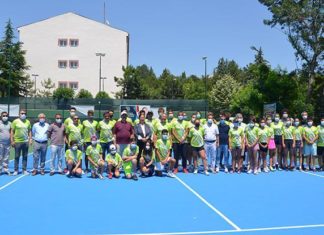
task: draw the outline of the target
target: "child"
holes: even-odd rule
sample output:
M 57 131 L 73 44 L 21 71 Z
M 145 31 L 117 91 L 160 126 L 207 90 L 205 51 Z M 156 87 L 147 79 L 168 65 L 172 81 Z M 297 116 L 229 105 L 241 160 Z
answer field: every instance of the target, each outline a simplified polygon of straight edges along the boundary
M 241 162 L 240 160 L 241 156 L 242 148 L 244 148 L 244 133 L 243 129 L 239 127 L 239 123 L 236 121 L 234 122 L 234 126 L 229 132 L 229 151 L 231 151 L 232 157 L 232 168 L 230 172 L 231 173 L 233 173 L 235 170 L 236 165 L 238 166 L 237 173 L 241 174 Z
M 91 145 L 88 146 L 86 150 L 86 157 L 90 163 L 91 173 L 91 177 L 96 179 L 97 175 L 100 179 L 104 179 L 102 175 L 104 166 L 104 161 L 102 158 L 102 150 L 101 145 L 97 143 L 97 138 L 96 136 L 92 136 L 91 139 Z
M 112 144 L 109 148 L 109 153 L 106 157 L 106 161 L 108 166 L 108 177 L 110 180 L 114 176 L 117 178 L 121 177 L 120 176 L 120 174 L 119 169 L 121 168 L 123 161 L 117 150 L 116 146 Z
M 65 154 L 66 155 L 66 159 L 68 171 L 66 174 L 69 178 L 73 176 L 80 177 L 82 176 L 81 162 L 82 160 L 82 153 L 79 149 L 78 151 L 78 141 L 74 140 L 73 139 L 70 143 L 70 149 L 67 150 Z
M 144 148 L 142 155 L 140 159 L 140 169 L 143 177 L 144 176 L 151 176 L 153 175 L 155 166 L 154 167 L 155 157 L 155 152 L 152 144 L 150 139 L 146 142 L 145 146 L 145 150 Z
M 303 136 L 304 140 L 305 138 L 304 155 L 304 159 L 308 159 L 307 160 L 308 167 L 305 167 L 306 172 L 307 171 L 311 168 L 314 172 L 315 170 L 315 164 L 314 160 L 315 152 L 314 144 L 316 141 L 318 137 L 318 131 L 316 127 L 314 126 L 313 125 L 313 119 L 310 117 L 308 117 L 307 124 L 308 125 L 304 127 Z
M 303 143 L 302 136 L 303 132 L 303 128 L 300 124 L 300 122 L 298 118 L 297 117 L 294 121 L 294 133 L 293 133 L 295 137 L 295 146 L 294 150 L 295 162 L 295 168 L 297 165 L 297 158 L 299 162 L 299 164 L 297 168 L 298 170 L 302 170 L 302 155 Z
M 139 152 L 139 148 L 136 144 L 136 141 L 134 137 L 133 139 L 132 137 L 131 142 L 124 150 L 122 155 L 124 174 L 125 172 L 125 177 L 128 179 L 132 179 L 136 181 L 138 180 L 138 178 L 136 174 L 137 162 L 137 156 Z

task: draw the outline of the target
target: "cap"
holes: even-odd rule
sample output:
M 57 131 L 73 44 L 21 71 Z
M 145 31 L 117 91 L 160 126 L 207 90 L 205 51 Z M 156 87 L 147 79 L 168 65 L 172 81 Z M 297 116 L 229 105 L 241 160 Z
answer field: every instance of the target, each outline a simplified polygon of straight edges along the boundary
M 121 116 L 125 114 L 127 115 L 127 111 L 125 110 L 124 109 L 121 113 Z

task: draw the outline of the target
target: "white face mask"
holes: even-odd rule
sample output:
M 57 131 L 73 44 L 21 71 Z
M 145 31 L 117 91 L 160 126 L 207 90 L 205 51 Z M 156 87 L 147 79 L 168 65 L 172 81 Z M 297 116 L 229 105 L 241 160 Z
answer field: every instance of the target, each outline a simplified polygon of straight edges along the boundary
M 113 155 L 117 154 L 116 153 L 116 150 L 112 150 L 111 153 Z
M 208 119 L 208 123 L 210 126 L 213 122 L 213 120 L 212 119 Z
M 169 139 L 168 138 L 168 135 L 162 135 L 162 139 L 165 140 Z
M 72 117 L 75 116 L 76 113 L 74 112 L 70 112 L 70 116 Z
M 56 123 L 61 124 L 62 123 L 62 119 L 56 119 Z
M 289 127 L 291 124 L 291 122 L 286 122 L 286 126 Z
M 305 120 L 309 117 L 305 115 L 301 117 L 304 119 Z
M 261 127 L 265 127 L 265 123 L 261 123 L 260 125 Z
M 26 118 L 26 114 L 21 114 L 20 117 L 21 120 L 25 120 Z
M 39 121 L 41 124 L 45 123 L 45 119 L 44 118 L 40 118 Z
M 279 117 L 275 117 L 275 121 L 278 122 L 279 122 L 280 118 L 279 120 Z
M 92 146 L 93 145 L 96 145 L 98 143 L 96 142 L 98 141 L 95 140 L 91 141 Z
M 298 126 L 299 124 L 299 122 L 295 122 L 295 126 Z
M 146 150 L 150 150 L 150 146 L 146 146 L 145 148 Z
M 272 120 L 267 120 L 267 123 L 270 124 L 272 123 Z
M 72 149 L 74 151 L 76 151 L 78 148 L 78 146 L 73 146 Z
M 5 122 L 9 121 L 8 120 L 8 117 L 2 117 L 2 121 Z
M 321 121 L 321 126 L 324 126 L 324 121 Z
M 313 122 L 308 122 L 308 126 L 312 126 Z
M 288 118 L 288 114 L 283 114 L 283 118 Z

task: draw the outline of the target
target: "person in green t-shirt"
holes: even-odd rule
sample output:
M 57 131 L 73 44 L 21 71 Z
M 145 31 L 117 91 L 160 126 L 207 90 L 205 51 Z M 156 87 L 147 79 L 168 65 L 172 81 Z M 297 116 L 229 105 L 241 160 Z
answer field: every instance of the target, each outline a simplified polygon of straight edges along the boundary
M 259 149 L 258 138 L 258 132 L 259 128 L 255 125 L 256 121 L 256 118 L 253 116 L 250 117 L 250 121 L 249 123 L 245 129 L 245 141 L 247 148 L 250 166 L 247 172 L 249 174 L 250 174 L 256 170 L 258 166 L 257 163 L 257 153 Z
M 270 172 L 269 171 L 266 160 L 268 149 L 268 148 L 270 141 L 270 135 L 269 128 L 266 126 L 265 119 L 261 119 L 260 122 L 260 127 L 258 133 L 258 137 L 260 152 L 260 156 L 258 160 L 258 169 L 257 173 L 260 173 L 261 171 L 260 164 L 261 166 L 261 160 L 262 158 L 263 167 L 263 171 L 266 173 Z
M 282 137 L 283 135 L 282 141 L 282 145 L 284 153 L 283 158 L 283 167 L 288 170 L 288 155 L 289 153 L 290 163 L 289 169 L 293 169 L 294 160 L 294 156 L 295 140 L 294 129 L 296 129 L 292 126 L 291 119 L 289 118 L 287 118 L 285 122 L 284 126 L 282 130 Z
M 297 168 L 298 170 L 302 170 L 302 162 L 303 144 L 303 127 L 304 126 L 300 125 L 300 121 L 299 118 L 295 118 L 294 123 L 294 127 L 293 134 L 295 137 L 295 146 L 294 151 L 295 161 L 294 165 L 298 167 Z M 298 161 L 298 166 L 297 163 L 297 159 Z
M 274 120 L 275 121 L 271 123 L 271 126 L 274 131 L 275 142 L 276 148 L 276 161 L 274 162 L 278 162 L 276 164 L 277 169 L 280 170 L 282 169 L 282 159 L 283 155 L 282 144 L 282 133 L 283 123 L 280 119 L 280 115 L 278 114 L 276 114 Z
M 242 148 L 244 148 L 244 131 L 240 126 L 239 128 L 239 123 L 236 119 L 233 124 L 233 129 L 232 127 L 229 131 L 229 151 L 231 151 L 232 155 L 232 168 L 230 172 L 230 173 L 234 173 L 236 170 L 236 166 L 238 166 L 237 171 L 237 173 L 241 173 L 242 163 L 240 159 L 241 157 Z
M 119 171 L 122 166 L 123 162 L 122 157 L 117 153 L 117 149 L 115 145 L 113 144 L 111 144 L 109 148 L 109 154 L 107 155 L 105 160 L 106 160 L 108 168 L 108 178 L 111 179 L 114 177 L 119 178 L 120 176 L 120 171 Z
M 142 176 L 146 177 L 147 176 L 152 176 L 154 172 L 155 166 L 154 164 L 155 160 L 155 152 L 154 147 L 151 140 L 150 139 L 145 143 L 145 147 L 140 158 L 140 168 L 142 175 Z
M 108 154 L 110 145 L 113 144 L 114 139 L 113 132 L 112 133 L 116 121 L 111 119 L 111 113 L 109 112 L 105 112 L 103 115 L 103 120 L 99 121 L 98 125 L 97 126 L 97 131 L 99 132 L 99 136 L 100 144 L 102 148 L 103 154 L 103 159 L 105 159 L 106 154 L 107 152 Z
M 324 171 L 324 117 L 322 117 L 320 123 L 320 124 L 317 128 L 318 135 L 317 148 L 317 153 L 318 159 L 320 170 Z
M 169 128 L 169 126 L 167 120 L 167 115 L 163 113 L 158 121 L 156 121 L 153 127 L 153 140 L 155 144 L 159 138 L 160 140 L 162 136 L 162 130 L 166 129 L 166 130 L 170 131 Z
M 131 138 L 130 140 L 131 142 L 124 150 L 122 155 L 124 174 L 125 172 L 125 177 L 128 179 L 132 179 L 136 181 L 138 180 L 138 178 L 136 174 L 137 168 L 137 156 L 139 152 L 139 148 L 136 144 L 136 140 L 135 138 Z
M 102 157 L 102 150 L 101 145 L 97 142 L 97 138 L 96 136 L 92 136 L 91 139 L 91 145 L 89 145 L 86 149 L 86 160 L 87 158 L 90 163 L 91 173 L 92 178 L 94 178 L 99 177 L 100 179 L 104 179 L 102 175 L 103 174 L 104 166 L 105 163 Z
M 83 140 L 82 137 L 82 132 L 83 128 L 82 124 L 79 123 L 79 118 L 76 114 L 73 118 L 73 123 L 66 126 L 66 130 L 67 142 L 71 147 L 71 141 L 76 141 L 78 144 L 79 149 L 81 149 Z
M 66 151 L 65 156 L 67 164 L 68 172 L 66 173 L 67 177 L 73 177 L 71 176 L 81 177 L 82 175 L 82 171 L 81 167 L 82 163 L 82 153 L 79 149 L 78 151 L 78 143 L 76 140 L 72 140 L 70 143 L 70 149 L 69 149 Z
M 92 136 L 96 136 L 96 130 L 98 123 L 95 119 L 94 121 L 94 111 L 92 110 L 88 110 L 88 114 L 87 112 L 88 117 L 86 121 L 85 119 L 82 123 L 83 129 L 82 128 L 82 133 L 84 140 L 84 149 L 86 150 L 89 145 L 90 147 L 91 143 L 91 138 Z M 88 158 L 85 157 L 85 173 L 88 173 L 89 171 L 89 167 Z
M 175 159 L 171 157 L 172 143 L 170 138 L 168 134 L 168 130 L 164 128 L 161 132 L 161 138 L 159 138 L 156 142 L 155 146 L 156 146 L 155 152 L 156 156 L 156 164 L 155 162 L 156 169 L 156 173 L 158 176 L 162 176 L 162 172 L 164 169 L 164 167 L 167 163 L 169 166 L 167 176 L 174 178 L 175 176 L 172 171 L 175 163 Z
M 316 141 L 318 138 L 318 129 L 314 126 L 313 125 L 313 119 L 310 117 L 308 117 L 307 124 L 308 125 L 304 127 L 303 132 L 303 137 L 305 141 L 304 150 L 304 160 L 306 159 L 307 161 L 308 166 L 305 166 L 305 170 L 308 171 L 309 169 L 313 169 L 311 170 L 315 171 L 315 160 L 314 158 L 316 154 L 315 145 L 316 145 Z M 304 161 L 303 163 L 304 166 Z
M 22 155 L 22 168 L 24 176 L 29 174 L 27 170 L 27 164 L 28 148 L 32 143 L 32 139 L 31 126 L 30 121 L 26 119 L 26 114 L 27 114 L 26 110 L 20 110 L 20 116 L 12 122 L 11 127 L 11 145 L 14 147 L 15 151 L 14 171 L 13 176 L 18 175 L 18 168 L 20 156 Z

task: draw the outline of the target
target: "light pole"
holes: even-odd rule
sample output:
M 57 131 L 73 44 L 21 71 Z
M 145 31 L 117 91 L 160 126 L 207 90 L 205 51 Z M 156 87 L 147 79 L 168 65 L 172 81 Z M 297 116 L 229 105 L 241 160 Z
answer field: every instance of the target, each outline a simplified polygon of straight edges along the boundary
M 32 74 L 32 75 L 34 78 L 34 87 L 35 91 L 34 96 L 36 97 L 37 92 L 36 91 L 36 78 L 40 75 L 36 74 Z
M 204 60 L 205 70 L 205 118 L 207 118 L 207 57 L 203 57 L 202 59 Z
M 101 78 L 102 80 L 101 73 L 101 61 L 103 56 L 104 58 L 105 54 L 106 53 L 102 53 L 98 52 L 97 54 L 96 52 L 96 56 L 99 56 L 99 94 L 101 91 Z
M 108 79 L 106 78 L 108 77 L 101 77 L 101 80 L 103 80 L 102 83 L 102 90 L 105 91 L 104 84 L 104 80 Z

